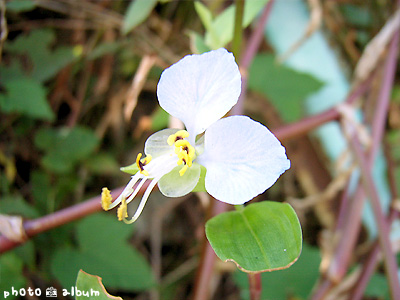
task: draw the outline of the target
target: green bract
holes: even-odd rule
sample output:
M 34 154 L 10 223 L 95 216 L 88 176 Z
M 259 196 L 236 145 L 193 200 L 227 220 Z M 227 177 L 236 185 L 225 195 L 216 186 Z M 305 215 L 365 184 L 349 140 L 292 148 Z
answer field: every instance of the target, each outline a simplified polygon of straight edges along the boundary
M 276 202 L 265 201 L 260 203 L 250 204 L 240 211 L 227 212 L 219 215 L 210 220 L 206 224 L 206 234 L 209 241 L 214 250 L 220 259 L 224 261 L 232 261 L 236 263 L 240 269 L 246 272 L 262 272 L 288 268 L 296 261 L 300 254 L 302 247 L 302 234 L 300 224 L 296 214 L 290 205 Z

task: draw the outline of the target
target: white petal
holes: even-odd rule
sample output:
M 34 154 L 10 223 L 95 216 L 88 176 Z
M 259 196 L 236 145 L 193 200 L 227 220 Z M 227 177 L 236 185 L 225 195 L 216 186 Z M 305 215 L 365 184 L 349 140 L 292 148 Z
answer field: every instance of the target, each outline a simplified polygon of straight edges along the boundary
M 209 127 L 205 134 L 205 149 L 204 154 L 198 157 L 198 162 L 206 167 L 207 171 L 205 181 L 205 185 L 207 192 L 217 199 L 230 204 L 242 204 L 250 200 L 267 189 L 274 184 L 281 174 L 290 167 L 290 161 L 286 158 L 285 149 L 274 135 L 264 126 L 245 116 L 233 116 L 220 120 Z
M 226 114 L 236 103 L 241 91 L 241 76 L 233 55 L 222 48 L 217 50 L 212 51 L 199 55 L 190 55 L 186 56 L 178 62 L 167 69 L 162 73 L 157 90 L 158 99 L 161 107 L 173 116 L 183 121 L 190 135 L 190 142 L 193 143 L 196 135 L 201 133 L 213 123 Z

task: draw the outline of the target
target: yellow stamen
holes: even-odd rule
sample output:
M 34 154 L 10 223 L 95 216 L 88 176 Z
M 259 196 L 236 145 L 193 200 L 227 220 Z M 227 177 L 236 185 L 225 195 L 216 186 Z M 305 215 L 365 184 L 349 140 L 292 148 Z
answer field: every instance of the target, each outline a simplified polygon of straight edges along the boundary
M 112 202 L 112 197 L 110 192 L 107 187 L 105 187 L 102 189 L 101 198 L 101 202 L 103 210 L 107 211 L 109 208 Z
M 189 136 L 189 133 L 185 130 L 182 130 L 178 131 L 174 134 L 170 135 L 167 140 L 168 145 L 172 146 L 176 142 L 185 138 Z
M 180 176 L 183 176 L 186 171 L 187 171 L 188 167 L 188 165 L 184 165 L 179 172 Z
M 142 153 L 138 153 L 136 160 L 136 163 L 141 174 L 146 175 L 144 176 L 149 176 L 149 174 L 144 168 L 144 166 L 148 164 L 151 161 L 152 157 L 151 155 L 147 155 L 141 162 Z
M 177 140 L 179 141 L 175 142 L 175 153 L 176 153 L 180 151 L 185 151 L 189 156 L 192 161 L 195 155 L 195 148 L 192 146 L 191 146 L 189 142 L 185 140 Z
M 143 160 L 143 165 L 147 165 L 152 160 L 152 156 L 150 154 L 146 156 Z
M 179 172 L 181 177 L 184 175 L 188 168 L 192 166 L 192 162 L 195 157 L 195 149 L 185 138 L 189 136 L 188 132 L 184 130 L 181 130 L 172 135 L 169 136 L 167 142 L 170 146 L 175 145 L 175 153 L 178 157 L 177 165 L 184 165 Z
M 122 198 L 122 201 L 119 207 L 118 208 L 117 212 L 118 220 L 121 221 L 127 218 L 128 218 L 127 208 L 126 199 L 124 198 Z

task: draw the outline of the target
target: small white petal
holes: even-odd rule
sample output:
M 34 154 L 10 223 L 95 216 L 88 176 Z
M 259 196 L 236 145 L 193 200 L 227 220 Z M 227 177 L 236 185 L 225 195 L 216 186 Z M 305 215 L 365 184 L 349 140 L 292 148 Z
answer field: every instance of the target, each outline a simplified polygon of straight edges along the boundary
M 281 174 L 290 167 L 290 161 L 286 158 L 285 149 L 274 135 L 263 125 L 245 116 L 232 116 L 218 121 L 208 128 L 205 134 L 205 149 L 204 154 L 198 157 L 198 162 L 206 167 L 207 171 L 205 181 L 205 185 L 207 192 L 217 199 L 224 202 L 232 204 L 242 204 L 250 200 L 267 189 L 274 184 Z
M 194 162 L 191 167 L 187 169 L 183 176 L 180 176 L 179 171 L 183 166 L 177 166 L 170 172 L 162 177 L 158 183 L 159 189 L 162 194 L 168 197 L 180 197 L 185 195 L 191 192 L 196 186 L 200 176 L 200 165 Z
M 185 125 L 190 135 L 189 140 L 192 144 L 196 135 L 201 133 L 213 123 L 225 115 L 236 103 L 241 91 L 241 76 L 233 55 L 222 48 L 217 50 L 212 51 L 199 55 L 190 55 L 186 56 L 178 62 L 167 69 L 162 73 L 157 90 L 158 99 L 161 107 L 173 116 L 181 120 Z
M 167 129 L 161 130 L 153 134 L 146 140 L 145 144 L 144 151 L 146 155 L 152 155 L 152 157 L 157 157 L 167 153 L 174 153 L 174 147 L 170 146 L 167 142 L 168 137 L 171 135 L 175 134 L 180 129 L 171 129 Z

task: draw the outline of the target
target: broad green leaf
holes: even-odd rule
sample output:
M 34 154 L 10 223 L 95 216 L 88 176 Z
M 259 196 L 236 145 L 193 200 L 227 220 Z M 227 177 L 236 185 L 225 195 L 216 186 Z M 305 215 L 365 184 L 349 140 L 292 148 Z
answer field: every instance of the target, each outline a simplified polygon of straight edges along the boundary
M 194 4 L 195 9 L 200 18 L 201 21 L 203 25 L 206 29 L 208 31 L 212 30 L 212 25 L 213 17 L 211 12 L 204 4 L 199 1 L 195 1 Z
M 160 107 L 158 107 L 156 111 L 153 113 L 152 117 L 152 121 L 151 130 L 155 132 L 163 129 L 167 127 L 168 127 L 169 119 L 169 115 L 165 110 Z
M 33 31 L 28 35 L 19 35 L 14 41 L 6 43 L 4 47 L 6 51 L 19 54 L 27 55 L 31 60 L 33 67 L 30 75 L 39 82 L 45 81 L 51 78 L 59 72 L 65 66 L 76 59 L 73 53 L 72 47 L 58 47 L 53 50 L 49 47 L 55 42 L 55 32 L 49 29 L 38 29 Z
M 5 65 L 5 64 L 0 65 L 0 79 L 1 77 L 4 82 L 3 83 L 7 81 L 14 80 L 18 80 L 22 78 L 25 78 L 26 76 L 24 73 L 22 65 L 20 61 L 16 60 L 12 60 L 9 64 Z
M 54 120 L 54 115 L 47 101 L 45 88 L 39 83 L 32 79 L 26 78 L 20 78 L 9 80 L 4 81 L 5 93 L 0 95 L 0 107 L 3 112 L 8 113 L 17 112 L 35 119 Z
M 76 289 L 80 291 L 87 292 L 94 298 L 98 300 L 107 300 L 111 299 L 118 300 L 118 299 L 122 300 L 122 298 L 113 296 L 108 293 L 102 283 L 102 278 L 94 275 L 91 275 L 81 270 L 80 270 L 77 278 L 76 285 Z M 76 300 L 87 300 L 88 297 L 83 295 L 79 296 L 76 296 Z M 93 293 L 98 292 L 98 295 Z
M 208 44 L 211 45 L 218 45 L 219 43 L 219 38 L 214 27 L 212 23 L 213 21 L 213 17 L 211 12 L 204 4 L 199 1 L 195 1 L 194 4 L 195 9 L 201 20 L 206 30 L 208 38 Z
M 368 296 L 374 299 L 383 299 L 387 300 L 391 299 L 390 296 L 389 288 L 387 280 L 385 276 L 381 274 L 377 273 L 375 273 L 371 278 L 365 291 L 365 296 Z
M 95 149 L 99 145 L 99 140 L 92 130 L 81 126 L 77 126 L 71 129 L 67 128 L 56 129 L 50 128 L 44 128 L 38 131 L 35 137 L 35 145 L 46 152 L 46 155 L 43 157 L 42 162 L 45 167 L 52 171 L 61 173 L 70 171 L 75 164 L 81 160 L 86 158 L 93 153 Z
M 88 55 L 87 58 L 93 60 L 101 57 L 107 54 L 112 54 L 116 52 L 117 50 L 121 48 L 121 43 L 119 42 L 110 42 L 106 43 L 103 43 L 94 48 Z
M 29 240 L 22 245 L 18 247 L 13 250 L 14 252 L 23 262 L 26 265 L 33 271 L 36 267 L 36 254 L 34 242 L 31 240 Z
M 44 171 L 35 170 L 31 174 L 30 180 L 32 185 L 32 189 L 31 193 L 32 193 L 35 205 L 41 213 L 43 215 L 50 213 L 49 205 L 54 197 L 54 191 L 55 187 L 51 183 L 50 175 Z
M 127 34 L 146 19 L 157 4 L 157 0 L 134 0 L 130 3 L 124 18 L 122 29 L 123 34 Z
M 35 5 L 34 1 L 30 0 L 14 0 L 6 2 L 6 9 L 7 11 L 11 11 L 16 13 L 28 11 L 34 9 L 36 5 Z
M 207 45 L 214 49 L 226 46 L 233 38 L 233 34 L 235 14 L 235 5 L 231 5 L 215 18 L 210 26 L 213 29 L 207 29 L 205 40 Z M 268 2 L 269 0 L 252 0 L 248 1 L 245 1 L 243 20 L 242 26 L 244 28 L 250 25 L 251 23 L 261 10 Z
M 206 44 L 203 37 L 197 33 L 189 30 L 188 33 L 188 34 L 190 38 L 190 43 L 192 51 L 193 52 L 199 54 L 201 54 L 207 52 L 211 50 L 209 46 L 207 45 Z
M 367 6 L 363 6 L 359 5 L 359 6 L 351 4 L 343 4 L 345 5 L 340 5 L 340 9 L 342 12 L 344 17 L 348 23 L 355 26 L 367 28 L 372 26 L 374 18 L 369 9 Z
M 108 153 L 99 153 L 97 154 L 89 157 L 85 162 L 85 164 L 88 168 L 93 174 L 114 174 L 118 172 L 119 165 L 118 164 L 114 156 Z
M 94 249 L 103 249 L 105 253 L 111 252 L 115 248 L 114 244 L 125 244 L 127 239 L 134 233 L 135 226 L 127 226 L 122 222 L 118 222 L 117 219 L 107 214 L 98 214 L 84 219 L 80 221 L 76 229 L 76 236 L 80 246 L 80 249 L 85 252 L 90 252 Z M 101 226 L 100 233 L 94 234 L 94 230 L 99 230 Z M 107 224 L 107 226 L 103 225 Z
M 0 206 L 0 214 L 18 215 L 22 216 L 26 218 L 36 218 L 40 215 L 39 214 L 35 207 L 34 207 L 23 199 L 21 195 L 17 195 L 13 196 L 3 196 L 1 197 Z
M 278 270 L 288 268 L 296 261 L 300 254 L 302 246 L 302 234 L 300 224 L 296 214 L 293 209 L 289 204 L 267 201 L 251 204 L 240 211 L 229 212 L 218 215 L 210 220 L 206 224 L 206 235 L 217 256 L 224 261 L 232 261 L 236 263 L 239 268 L 245 272 L 261 272 Z
M 300 299 L 309 299 L 314 286 L 317 282 L 320 274 L 319 271 L 321 256 L 318 248 L 310 246 L 304 242 L 302 252 L 297 262 L 290 268 L 273 272 L 266 272 L 261 274 L 262 286 L 262 292 L 261 299 Z M 241 290 L 242 300 L 246 300 L 250 299 L 248 276 L 242 272 L 236 272 L 234 275 L 235 282 Z
M 303 115 L 303 101 L 308 95 L 318 90 L 323 84 L 313 77 L 305 73 L 301 73 L 293 70 L 285 66 L 277 64 L 273 55 L 265 54 L 261 54 L 256 56 L 250 68 L 248 85 L 251 90 L 259 92 L 265 95 L 275 107 L 286 122 L 292 122 L 300 119 Z
M 152 275 L 150 266 L 141 254 L 127 242 L 127 238 L 132 234 L 133 227 L 117 221 L 116 217 L 104 213 L 85 218 L 77 224 L 76 233 L 78 244 L 78 248 L 61 248 L 56 251 L 51 261 L 51 270 L 56 277 L 65 288 L 71 287 L 74 284 L 78 270 L 83 269 L 92 274 L 96 274 L 102 277 L 105 285 L 111 288 L 129 290 L 145 290 L 154 286 L 154 279 Z
M 13 296 L 11 292 L 11 288 L 13 287 L 18 290 L 26 285 L 26 280 L 23 274 L 23 261 L 12 252 L 4 254 L 0 256 L 0 286 L 1 296 L 7 296 L 7 300 L 10 299 L 19 299 Z M 9 291 L 9 294 L 3 294 Z

